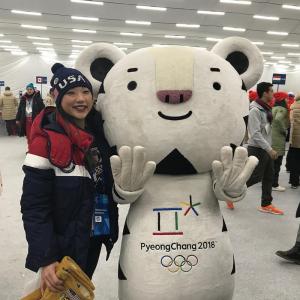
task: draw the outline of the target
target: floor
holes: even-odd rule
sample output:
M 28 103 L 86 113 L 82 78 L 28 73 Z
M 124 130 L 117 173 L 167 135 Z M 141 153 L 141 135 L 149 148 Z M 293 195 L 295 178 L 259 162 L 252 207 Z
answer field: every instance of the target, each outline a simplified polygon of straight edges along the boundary
M 274 193 L 274 204 L 284 210 L 285 216 L 279 216 L 263 214 L 257 211 L 260 197 L 260 184 L 250 188 L 246 197 L 242 202 L 237 204 L 234 211 L 227 210 L 222 202 L 221 205 L 235 252 L 236 264 L 236 286 L 234 300 L 300 300 L 300 266 L 286 262 L 274 255 L 275 250 L 287 250 L 294 244 L 299 223 L 299 220 L 295 219 L 295 212 L 300 199 L 300 189 L 296 190 L 287 189 L 284 193 Z M 0 126 L 0 167 L 4 182 L 4 191 L 0 199 L 0 233 L 1 237 L 0 244 L 0 264 L 1 268 L 0 283 L 0 300 L 12 300 L 19 299 L 25 284 L 36 276 L 31 272 L 24 269 L 24 263 L 27 250 L 27 245 L 22 225 L 19 202 L 22 190 L 22 184 L 23 174 L 21 169 L 26 150 L 25 138 L 11 137 L 4 136 L 3 122 Z M 93 280 L 96 286 L 96 300 L 117 300 L 117 275 L 118 259 L 120 244 L 120 239 L 109 261 L 105 262 L 105 251 L 103 251 L 100 262 Z M 127 212 L 127 205 L 120 208 L 120 225 L 122 228 Z M 280 178 L 281 184 L 288 187 L 288 175 L 283 168 Z

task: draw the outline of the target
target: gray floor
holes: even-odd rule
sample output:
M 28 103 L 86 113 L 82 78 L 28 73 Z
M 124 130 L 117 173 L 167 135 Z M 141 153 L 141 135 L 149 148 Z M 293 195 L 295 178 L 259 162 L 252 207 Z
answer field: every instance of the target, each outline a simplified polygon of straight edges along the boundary
M 236 205 L 236 209 L 232 211 L 225 209 L 223 202 L 221 205 L 235 251 L 236 263 L 236 283 L 235 300 L 300 300 L 300 266 L 285 262 L 274 255 L 275 251 L 279 249 L 287 249 L 294 244 L 299 222 L 294 216 L 300 197 L 300 189 L 296 190 L 287 189 L 286 193 L 274 193 L 274 204 L 283 209 L 285 213 L 284 217 L 264 214 L 257 211 L 260 197 L 260 186 L 258 185 L 249 189 L 248 195 L 242 202 Z M 14 137 L 4 137 L 3 128 L 0 128 L 0 167 L 4 181 L 4 192 L 0 199 L 0 264 L 1 268 L 0 283 L 0 300 L 14 300 L 20 297 L 24 284 L 34 277 L 33 273 L 24 269 L 24 263 L 27 247 L 22 225 L 19 203 L 22 187 L 22 180 L 23 176 L 21 168 L 25 156 L 26 146 L 25 139 Z M 113 251 L 110 261 L 105 263 L 103 252 L 93 281 L 96 286 L 96 300 L 117 300 L 117 266 L 120 241 Z M 120 210 L 120 224 L 122 228 L 127 211 L 127 207 L 123 206 Z M 288 187 L 288 176 L 283 170 L 281 177 L 281 184 Z

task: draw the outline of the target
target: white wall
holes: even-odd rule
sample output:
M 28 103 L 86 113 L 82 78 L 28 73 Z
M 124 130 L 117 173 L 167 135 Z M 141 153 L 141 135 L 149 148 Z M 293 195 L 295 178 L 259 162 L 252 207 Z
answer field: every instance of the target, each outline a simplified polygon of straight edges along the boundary
M 261 81 L 273 82 L 272 81 L 272 77 L 273 73 L 287 74 L 286 81 L 286 85 L 281 85 L 279 86 L 279 90 L 289 92 L 294 92 L 296 95 L 300 90 L 300 70 L 299 70 L 292 72 L 287 72 L 287 70 L 274 68 L 273 66 L 268 66 L 270 67 L 265 67 L 264 72 L 260 80 Z M 274 86 L 274 91 L 277 91 L 277 85 Z
M 52 77 L 51 66 L 57 61 L 42 58 L 40 55 L 18 56 L 14 56 L 9 53 L 4 52 L 0 52 L 0 81 L 5 81 L 5 85 L 10 87 L 17 97 L 19 90 L 25 91 L 26 85 L 31 82 L 40 90 L 40 84 L 36 84 L 36 76 L 47 76 L 48 80 L 48 84 L 43 86 L 43 96 L 45 96 L 48 91 L 50 87 L 50 80 Z M 69 61 L 62 61 L 63 65 L 69 66 L 73 63 Z M 4 92 L 4 87 L 1 87 L 1 92 Z

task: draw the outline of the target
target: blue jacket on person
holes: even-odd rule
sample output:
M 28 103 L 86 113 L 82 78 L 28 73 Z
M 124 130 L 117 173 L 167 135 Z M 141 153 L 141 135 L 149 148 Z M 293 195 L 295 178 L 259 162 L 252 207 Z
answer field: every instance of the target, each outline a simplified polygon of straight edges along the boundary
M 106 188 L 109 201 L 109 211 L 110 235 L 100 236 L 98 241 L 105 244 L 108 255 L 118 238 L 118 209 L 113 199 L 112 193 L 113 183 L 109 159 L 113 152 L 106 141 L 103 130 L 103 122 L 99 113 L 93 109 L 87 117 L 87 129 L 83 130 L 67 120 L 54 108 L 46 108 L 37 117 L 33 124 L 29 149 L 23 167 L 25 174 L 21 204 L 21 208 L 28 247 L 28 253 L 26 261 L 26 268 L 36 272 L 42 267 L 61 260 L 65 256 L 69 256 L 75 260 L 84 271 L 86 271 L 88 258 L 92 221 L 94 210 L 96 188 L 86 165 L 86 155 L 91 147 L 96 145 L 101 155 Z

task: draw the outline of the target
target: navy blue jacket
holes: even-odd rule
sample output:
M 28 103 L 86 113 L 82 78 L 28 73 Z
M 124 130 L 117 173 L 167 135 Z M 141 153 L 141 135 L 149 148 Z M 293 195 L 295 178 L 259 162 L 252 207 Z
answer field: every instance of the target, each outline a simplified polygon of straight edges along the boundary
M 23 168 L 25 175 L 23 186 L 23 192 L 21 200 L 21 208 L 28 246 L 28 255 L 26 261 L 26 268 L 36 272 L 39 268 L 60 260 L 67 255 L 73 258 L 85 272 L 90 239 L 92 218 L 94 207 L 95 188 L 93 182 L 84 162 L 86 153 L 91 146 L 96 144 L 102 156 L 104 173 L 106 180 L 106 188 L 109 198 L 109 211 L 111 232 L 110 236 L 102 238 L 109 253 L 118 237 L 118 210 L 112 196 L 113 181 L 110 166 L 109 157 L 113 154 L 104 136 L 100 115 L 94 110 L 90 113 L 87 122 L 88 131 L 79 128 L 66 120 L 53 108 L 46 108 L 37 117 L 33 124 L 29 151 L 26 157 Z

